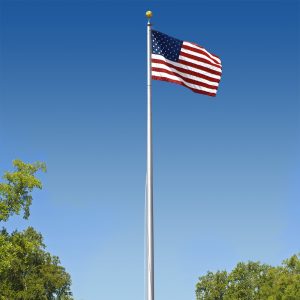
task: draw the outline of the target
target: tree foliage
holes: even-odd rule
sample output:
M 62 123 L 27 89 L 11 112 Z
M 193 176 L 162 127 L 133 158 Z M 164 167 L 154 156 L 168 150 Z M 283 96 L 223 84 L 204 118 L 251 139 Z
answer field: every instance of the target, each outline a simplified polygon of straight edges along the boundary
M 60 299 L 61 295 L 71 296 L 70 289 L 70 276 L 60 264 L 59 258 L 45 251 L 45 247 L 41 234 L 36 232 L 31 226 L 24 231 L 22 232 L 15 231 L 10 235 L 4 228 L 0 234 L 0 291 L 1 299 L 28 300 L 47 300 Z
M 197 300 L 260 300 L 264 299 L 269 300 L 300 300 L 300 259 L 299 255 L 293 255 L 292 257 L 284 261 L 281 266 L 275 267 L 257 262 L 239 263 L 229 274 L 225 271 L 209 272 L 205 275 L 199 278 L 199 281 L 196 285 L 196 296 Z
M 4 228 L 0 232 L 0 300 L 73 300 L 70 288 L 71 284 L 71 280 L 70 276 L 60 264 L 59 258 L 50 254 L 45 250 L 45 246 L 42 235 L 31 227 L 21 232 L 17 231 L 10 233 Z M 31 193 L 35 188 L 42 189 L 42 182 L 34 175 L 40 170 L 45 171 L 47 166 L 43 163 L 28 164 L 16 159 L 13 163 L 15 170 L 12 172 L 6 172 L 3 177 L 5 182 L 0 184 L 0 221 L 7 221 L 9 217 L 22 211 L 25 219 L 29 217 L 30 213 L 29 209 L 32 202 L 32 197 Z
M 20 160 L 14 160 L 12 165 L 16 168 L 13 172 L 6 172 L 3 177 L 5 181 L 4 183 L 0 183 L 0 221 L 7 221 L 10 216 L 14 214 L 19 214 L 23 210 L 24 212 L 23 217 L 27 220 L 30 214 L 29 208 L 32 202 L 32 197 L 31 193 L 34 188 L 42 189 L 42 184 L 40 180 L 35 177 L 35 173 L 40 170 L 46 171 L 46 167 L 45 163 L 37 162 L 33 164 L 29 164 L 25 163 Z

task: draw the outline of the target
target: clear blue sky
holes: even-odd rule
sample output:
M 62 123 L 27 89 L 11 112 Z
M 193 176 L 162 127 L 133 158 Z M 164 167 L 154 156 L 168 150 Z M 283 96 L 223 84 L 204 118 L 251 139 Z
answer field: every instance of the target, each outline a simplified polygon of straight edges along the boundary
M 300 12 L 299 1 L 70 1 L 28 1 L 0 0 L 0 141 L 1 173 L 10 169 L 12 160 L 18 158 L 30 162 L 41 160 L 47 163 L 49 172 L 41 175 L 45 188 L 35 193 L 30 221 L 14 219 L 7 226 L 20 229 L 30 225 L 42 232 L 49 251 L 59 256 L 63 264 L 72 275 L 74 296 L 78 300 L 144 299 L 144 190 L 146 161 L 146 9 L 154 10 L 154 28 L 175 37 L 197 43 L 223 58 L 223 76 L 217 97 L 213 98 L 196 94 L 181 86 L 163 82 L 153 82 L 155 222 L 156 299 L 193 300 L 197 278 L 208 270 L 231 269 L 238 261 L 257 260 L 275 265 L 300 250 L 299 232 L 300 228 L 300 134 Z

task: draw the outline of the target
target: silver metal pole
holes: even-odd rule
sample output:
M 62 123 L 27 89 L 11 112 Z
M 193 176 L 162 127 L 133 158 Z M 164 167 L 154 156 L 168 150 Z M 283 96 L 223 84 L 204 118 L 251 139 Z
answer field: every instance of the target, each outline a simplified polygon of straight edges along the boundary
M 148 19 L 147 30 L 147 300 L 154 300 L 154 243 L 153 220 L 153 177 L 152 146 L 152 105 L 151 101 L 152 96 L 151 85 L 151 56 L 152 50 L 151 27 L 150 19 L 152 16 L 152 12 L 147 10 L 146 15 Z

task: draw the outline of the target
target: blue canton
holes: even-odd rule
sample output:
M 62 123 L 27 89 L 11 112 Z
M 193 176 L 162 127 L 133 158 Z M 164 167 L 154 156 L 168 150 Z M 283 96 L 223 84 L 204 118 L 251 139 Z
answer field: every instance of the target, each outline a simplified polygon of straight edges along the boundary
M 177 62 L 179 58 L 180 52 L 183 43 L 184 42 L 180 40 L 169 36 L 163 33 L 153 30 L 152 31 L 152 53 L 164 56 L 167 59 L 172 61 Z

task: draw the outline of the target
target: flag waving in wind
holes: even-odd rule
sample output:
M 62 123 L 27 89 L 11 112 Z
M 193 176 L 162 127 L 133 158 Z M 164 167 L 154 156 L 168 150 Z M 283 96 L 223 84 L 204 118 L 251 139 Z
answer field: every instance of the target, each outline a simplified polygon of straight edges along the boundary
M 220 58 L 210 53 L 202 47 L 196 44 L 176 39 L 158 31 L 152 30 L 152 55 L 151 59 L 152 69 L 152 79 L 177 83 L 186 87 L 197 93 L 203 94 L 211 96 L 216 96 L 217 91 L 221 77 L 222 71 L 222 67 Z

